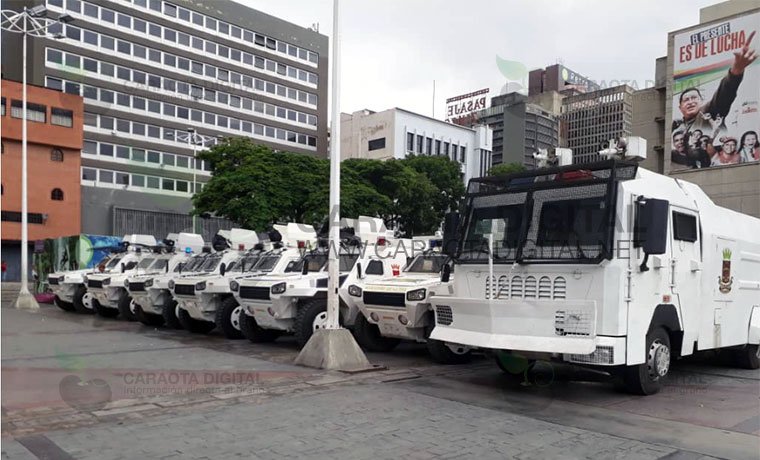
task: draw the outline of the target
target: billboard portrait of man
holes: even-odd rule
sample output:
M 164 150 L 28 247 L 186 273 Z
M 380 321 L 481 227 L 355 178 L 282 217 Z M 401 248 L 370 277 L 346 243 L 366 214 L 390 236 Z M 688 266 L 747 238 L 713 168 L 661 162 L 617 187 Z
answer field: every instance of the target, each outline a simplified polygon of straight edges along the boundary
M 722 150 L 727 138 L 739 139 L 744 132 L 760 130 L 760 65 L 755 36 L 760 27 L 760 13 L 753 13 L 674 35 L 674 68 L 672 141 L 671 169 L 698 168 L 737 163 L 733 160 L 727 163 L 725 155 L 715 158 Z M 676 146 L 676 133 L 683 133 L 683 146 Z M 739 150 L 729 141 L 725 149 Z M 739 158 L 750 158 L 746 155 Z

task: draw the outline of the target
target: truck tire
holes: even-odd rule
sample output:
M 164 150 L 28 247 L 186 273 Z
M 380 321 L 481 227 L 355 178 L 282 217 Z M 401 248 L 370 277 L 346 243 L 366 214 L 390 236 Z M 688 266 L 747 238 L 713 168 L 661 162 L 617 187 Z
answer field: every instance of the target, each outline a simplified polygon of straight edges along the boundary
M 168 304 L 164 304 L 162 308 L 162 315 L 164 319 L 164 323 L 167 328 L 176 329 L 182 329 L 183 327 L 178 318 L 176 313 L 178 308 L 176 300 L 171 300 Z
M 61 300 L 59 296 L 56 295 L 54 299 L 54 303 L 61 309 L 65 311 L 75 311 L 75 308 L 73 303 L 68 302 Z
M 133 301 L 131 297 L 127 294 L 123 294 L 120 299 L 118 303 L 118 309 L 121 319 L 128 321 L 137 321 L 136 315 L 132 312 L 133 304 L 132 306 Z
M 135 316 L 138 321 L 143 324 L 147 326 L 158 327 L 164 325 L 164 320 L 163 316 L 151 313 L 146 313 L 138 303 L 135 307 Z
M 756 344 L 749 344 L 744 347 L 735 351 L 735 355 L 738 366 L 745 369 L 752 369 L 752 370 L 760 368 L 760 346 Z
M 215 324 L 222 332 L 226 338 L 236 340 L 244 338 L 240 328 L 240 318 L 242 314 L 242 308 L 233 296 L 229 296 L 223 300 L 221 306 L 217 309 L 215 319 Z
M 300 347 L 305 346 L 314 331 L 325 327 L 327 316 L 327 300 L 324 298 L 310 300 L 299 307 L 295 320 L 294 326 L 295 338 Z
M 106 318 L 114 318 L 119 315 L 119 310 L 106 307 L 103 307 L 98 300 L 93 298 L 92 302 L 94 311 L 100 316 Z
M 529 373 L 536 364 L 536 360 L 526 358 L 518 354 L 511 353 L 506 351 L 497 351 L 494 355 L 495 360 L 498 367 L 505 375 L 521 381 L 527 380 L 527 373 Z
M 192 318 L 186 310 L 179 308 L 177 317 L 182 327 L 192 333 L 207 334 L 211 332 L 216 326 L 213 322 Z
M 277 330 L 261 328 L 256 322 L 254 317 L 249 315 L 244 312 L 241 312 L 240 317 L 240 328 L 243 336 L 253 343 L 264 343 L 271 342 L 281 335 L 281 332 Z
M 80 285 L 77 289 L 74 296 L 73 300 L 73 304 L 75 309 L 78 313 L 85 314 L 94 314 L 95 312 L 92 306 L 93 302 L 92 294 L 88 293 L 86 286 Z
M 449 345 L 441 341 L 428 338 L 426 344 L 429 353 L 434 361 L 440 364 L 463 364 L 469 362 L 472 358 L 472 353 L 469 347 L 454 345 L 456 344 Z
M 651 395 L 660 391 L 667 376 L 671 362 L 671 352 L 669 336 L 666 330 L 660 326 L 648 332 L 646 343 L 646 360 L 643 364 L 628 366 L 623 369 L 622 380 L 623 386 L 627 392 L 640 395 Z
M 379 352 L 388 352 L 394 349 L 400 343 L 400 339 L 396 338 L 385 337 L 381 335 L 379 328 L 376 324 L 369 323 L 363 314 L 359 312 L 354 327 L 354 335 L 361 346 L 370 351 Z

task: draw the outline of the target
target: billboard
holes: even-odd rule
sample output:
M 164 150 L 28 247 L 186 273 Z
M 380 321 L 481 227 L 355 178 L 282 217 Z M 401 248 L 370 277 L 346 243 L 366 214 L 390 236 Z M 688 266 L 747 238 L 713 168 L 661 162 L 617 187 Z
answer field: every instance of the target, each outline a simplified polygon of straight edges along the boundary
M 474 119 L 475 114 L 479 111 L 488 107 L 490 102 L 489 95 L 490 89 L 487 88 L 446 99 L 446 122 L 467 126 L 471 126 Z
M 671 170 L 691 168 L 708 168 L 760 161 L 760 61 L 758 57 L 760 37 L 755 36 L 760 29 L 760 11 L 717 22 L 674 35 L 673 63 L 673 87 L 671 141 Z

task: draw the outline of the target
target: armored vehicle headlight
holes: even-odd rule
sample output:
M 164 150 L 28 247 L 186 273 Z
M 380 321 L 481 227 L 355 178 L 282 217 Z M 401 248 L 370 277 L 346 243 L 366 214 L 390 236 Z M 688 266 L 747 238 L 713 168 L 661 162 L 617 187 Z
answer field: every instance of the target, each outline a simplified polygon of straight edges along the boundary
M 286 284 L 285 282 L 281 282 L 276 284 L 271 287 L 271 293 L 274 294 L 281 294 L 285 292 L 286 288 Z
M 425 299 L 426 293 L 426 289 L 424 288 L 420 288 L 422 289 L 418 289 L 411 291 L 407 292 L 407 300 L 412 301 L 420 301 Z
M 230 290 L 234 292 L 237 292 L 239 289 L 239 284 L 237 281 L 233 280 L 231 280 L 230 283 Z
M 206 289 L 206 281 L 202 281 L 197 283 L 196 282 L 195 289 L 196 291 L 200 291 Z
M 143 286 L 147 288 L 152 286 L 153 284 L 153 280 L 151 277 L 150 279 L 146 279 Z
M 111 279 L 110 277 L 102 280 L 102 285 L 105 286 L 110 285 L 111 281 Z
M 354 285 L 350 285 L 348 289 L 349 296 L 350 295 L 356 297 L 361 297 L 362 295 L 362 290 L 363 289 L 358 286 Z
M 174 289 L 175 285 L 175 283 L 173 279 L 168 281 L 168 288 L 172 290 Z
M 124 281 L 124 287 L 128 289 L 129 287 L 129 281 L 130 280 L 126 279 Z

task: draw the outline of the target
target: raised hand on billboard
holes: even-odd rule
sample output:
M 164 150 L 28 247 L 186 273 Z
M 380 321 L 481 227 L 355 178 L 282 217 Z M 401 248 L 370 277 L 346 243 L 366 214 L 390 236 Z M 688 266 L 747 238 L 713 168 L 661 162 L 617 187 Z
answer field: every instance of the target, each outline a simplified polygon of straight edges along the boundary
M 755 31 L 753 31 L 742 48 L 738 51 L 734 52 L 734 62 L 730 70 L 732 74 L 737 76 L 743 74 L 744 70 L 757 59 L 757 55 L 756 50 L 750 49 L 750 45 L 755 35 Z
M 702 112 L 701 115 L 703 119 L 709 122 L 714 132 L 717 133 L 719 130 L 723 122 L 723 118 L 719 113 L 714 119 L 711 114 L 707 112 Z

